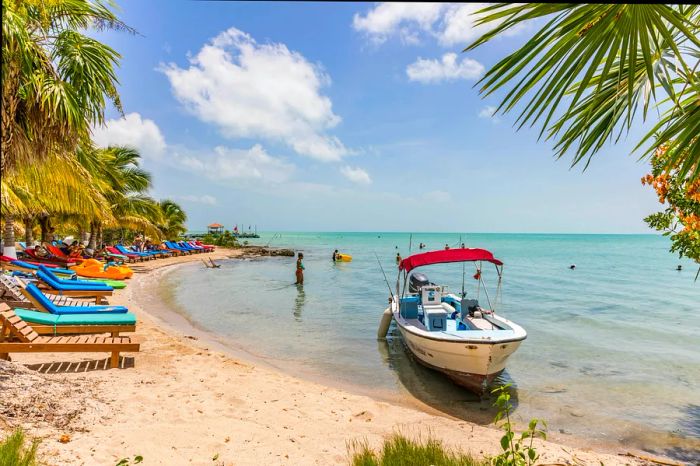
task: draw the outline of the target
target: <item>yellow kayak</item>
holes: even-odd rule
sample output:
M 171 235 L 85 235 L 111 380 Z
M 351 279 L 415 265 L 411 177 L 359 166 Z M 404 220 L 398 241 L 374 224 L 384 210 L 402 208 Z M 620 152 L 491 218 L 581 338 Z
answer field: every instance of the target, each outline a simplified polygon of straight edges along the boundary
M 340 261 L 348 262 L 352 261 L 352 255 L 340 253 L 336 255 L 337 260 Z

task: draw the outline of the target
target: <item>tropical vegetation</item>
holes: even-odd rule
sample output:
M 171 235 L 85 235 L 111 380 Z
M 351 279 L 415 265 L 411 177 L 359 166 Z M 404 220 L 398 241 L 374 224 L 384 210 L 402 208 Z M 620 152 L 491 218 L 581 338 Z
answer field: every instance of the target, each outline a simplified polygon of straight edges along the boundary
M 108 103 L 122 111 L 117 88 L 116 68 L 121 57 L 115 50 L 87 35 L 88 30 L 116 29 L 134 32 L 114 14 L 112 3 L 100 0 L 7 0 L 2 3 L 2 149 L 0 154 L 2 217 L 4 224 L 4 245 L 13 246 L 16 231 L 23 232 L 28 243 L 34 239 L 34 230 L 39 225 L 42 241 L 50 241 L 55 231 L 78 234 L 85 241 L 89 236 L 92 247 L 101 242 L 103 232 L 119 238 L 140 232 L 154 238 L 173 237 L 184 231 L 185 213 L 177 204 L 168 200 L 158 202 L 147 195 L 151 185 L 151 176 L 139 166 L 139 153 L 128 147 L 95 148 L 91 140 L 91 128 L 103 123 Z
M 642 178 L 642 184 L 652 186 L 658 196 L 659 202 L 666 205 L 666 208 L 645 218 L 646 223 L 651 227 L 671 238 L 672 243 L 671 252 L 678 252 L 681 257 L 687 257 L 700 263 L 700 179 L 693 180 L 688 176 L 682 176 L 677 167 L 673 168 L 668 172 L 664 169 L 669 158 L 674 158 L 667 145 L 661 145 L 656 151 L 651 161 L 652 168 L 651 173 Z M 700 267 L 695 277 L 696 281 L 700 275 Z
M 593 157 L 609 143 L 617 143 L 636 123 L 649 121 L 652 127 L 635 145 L 641 159 L 651 160 L 655 178 L 663 174 L 690 185 L 700 178 L 700 30 L 700 7 L 695 5 L 632 4 L 512 4 L 498 3 L 478 11 L 477 25 L 493 25 L 492 29 L 464 49 L 473 50 L 507 31 L 532 21 L 542 26 L 524 45 L 495 64 L 477 84 L 484 98 L 498 92 L 505 93 L 495 113 L 507 113 L 517 109 L 516 127 L 539 126 L 539 137 L 553 141 L 556 156 L 560 158 L 572 153 L 571 166 L 583 163 L 586 168 Z M 682 237 L 671 231 L 673 250 L 697 260 L 695 253 L 700 247 L 697 222 L 686 214 L 673 214 L 684 226 Z M 668 229 L 669 223 L 655 215 L 649 223 L 653 228 Z M 690 202 L 692 189 L 678 195 Z M 664 156 L 651 158 L 662 147 Z M 673 200 L 663 195 L 664 201 Z

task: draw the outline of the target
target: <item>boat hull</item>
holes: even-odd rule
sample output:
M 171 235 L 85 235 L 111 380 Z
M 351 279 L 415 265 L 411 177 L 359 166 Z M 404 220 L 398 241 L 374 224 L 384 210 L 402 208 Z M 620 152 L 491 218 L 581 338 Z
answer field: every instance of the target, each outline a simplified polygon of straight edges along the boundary
M 466 340 L 462 341 L 446 340 L 422 336 L 410 331 L 398 319 L 397 323 L 404 342 L 415 358 L 425 366 L 445 374 L 457 384 L 477 393 L 483 393 L 493 381 L 505 368 L 507 360 L 519 347 L 522 340 L 479 342 Z

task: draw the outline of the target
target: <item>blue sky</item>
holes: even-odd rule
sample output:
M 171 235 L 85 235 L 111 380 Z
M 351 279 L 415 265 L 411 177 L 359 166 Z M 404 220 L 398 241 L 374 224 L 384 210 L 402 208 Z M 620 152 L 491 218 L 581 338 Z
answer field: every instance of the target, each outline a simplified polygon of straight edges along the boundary
M 119 1 L 122 19 L 140 33 L 135 35 L 113 31 L 97 35 L 123 55 L 118 75 L 126 119 L 112 109 L 106 126 L 94 129 L 97 143 L 134 145 L 143 153 L 143 165 L 154 174 L 153 197 L 174 199 L 187 210 L 189 228 L 202 231 L 207 223 L 256 224 L 263 230 L 328 231 L 588 232 L 647 233 L 642 218 L 660 207 L 653 193 L 639 184 L 647 166 L 629 154 L 642 129 L 635 130 L 623 143 L 603 149 L 586 172 L 569 166 L 568 160 L 554 161 L 550 143 L 538 142 L 536 130 L 514 131 L 512 114 L 491 119 L 488 108 L 498 104 L 497 96 L 482 100 L 473 85 L 486 69 L 521 44 L 535 30 L 533 25 L 466 54 L 460 51 L 479 33 L 469 21 L 470 5 L 403 5 L 399 4 L 130 1 Z

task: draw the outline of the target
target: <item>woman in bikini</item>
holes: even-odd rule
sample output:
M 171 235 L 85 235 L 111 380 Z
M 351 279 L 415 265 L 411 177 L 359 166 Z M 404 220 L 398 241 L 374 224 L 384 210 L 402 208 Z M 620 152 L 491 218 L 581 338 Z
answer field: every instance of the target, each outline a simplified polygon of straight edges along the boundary
M 298 258 L 296 262 L 296 280 L 295 284 L 298 285 L 303 285 L 304 280 L 303 271 L 305 268 L 302 262 L 303 256 L 304 258 L 303 253 L 299 252 L 298 254 Z

